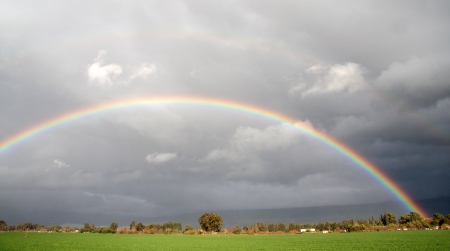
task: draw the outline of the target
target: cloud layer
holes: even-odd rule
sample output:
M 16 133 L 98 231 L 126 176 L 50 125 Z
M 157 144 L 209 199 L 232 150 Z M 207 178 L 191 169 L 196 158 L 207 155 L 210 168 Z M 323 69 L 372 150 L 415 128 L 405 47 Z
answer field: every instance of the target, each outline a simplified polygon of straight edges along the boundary
M 107 8 L 102 3 L 14 1 L 3 1 L 0 5 L 0 141 L 39 123 L 72 111 L 102 103 L 139 97 L 182 96 L 218 98 L 246 103 L 303 121 L 346 144 L 375 164 L 416 200 L 449 196 L 450 138 L 450 36 L 449 3 L 445 1 L 342 1 L 286 2 L 254 1 L 149 1 L 109 2 Z M 283 123 L 250 113 L 208 105 L 175 104 L 142 105 L 107 111 L 76 119 L 41 133 L 0 154 L 0 211 L 12 219 L 28 219 L 24 208 L 73 212 L 89 215 L 102 214 L 136 217 L 147 217 L 219 209 L 272 208 L 393 201 L 397 199 L 359 167 L 325 144 Z

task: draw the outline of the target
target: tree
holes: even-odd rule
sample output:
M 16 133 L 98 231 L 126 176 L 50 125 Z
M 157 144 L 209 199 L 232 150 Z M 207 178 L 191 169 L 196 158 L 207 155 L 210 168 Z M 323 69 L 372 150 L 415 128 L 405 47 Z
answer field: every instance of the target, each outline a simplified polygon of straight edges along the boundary
M 408 214 L 406 214 L 400 217 L 399 223 L 402 224 L 406 224 L 410 222 L 417 221 L 422 222 L 423 220 L 422 216 L 416 212 L 411 212 Z
M 282 232 L 286 231 L 286 225 L 283 223 L 278 223 L 277 226 L 277 231 L 284 231 Z
M 288 226 L 288 230 L 291 231 L 295 230 L 295 223 L 294 222 L 290 222 Z
M 255 223 L 253 228 L 255 233 L 261 232 L 260 231 L 259 224 L 257 223 Z
M 40 231 L 41 231 L 46 227 L 42 224 L 33 224 L 33 230 Z
M 92 232 L 93 230 L 92 228 L 91 230 L 91 225 L 88 223 L 84 223 L 84 227 L 80 229 L 80 232 Z M 49 230 L 51 226 L 49 226 L 48 228 Z
M 135 226 L 137 232 L 138 231 L 142 231 L 144 229 L 144 225 L 140 222 Z
M 259 225 L 260 231 L 267 232 L 265 231 L 269 231 L 268 230 L 267 226 L 265 222 L 263 222 L 259 223 Z
M 392 223 L 397 223 L 396 216 L 395 214 L 391 213 L 386 213 L 386 211 L 385 210 L 384 215 L 380 215 L 380 221 L 383 225 L 387 226 L 391 224 Z
M 118 223 L 114 222 L 112 222 L 110 226 L 110 229 L 115 232 L 116 231 L 118 227 Z
M 241 234 L 242 233 L 242 229 L 238 226 L 240 225 L 236 225 L 236 227 L 233 232 L 235 234 Z
M 209 232 L 209 231 L 213 231 L 218 232 L 220 231 L 223 224 L 223 220 L 222 217 L 214 213 L 204 213 L 198 220 L 199 223 L 202 229 Z
M 410 228 L 428 228 L 429 226 L 428 222 L 419 214 L 416 212 L 410 212 L 410 214 L 406 214 L 400 217 L 399 222 L 399 224 L 404 225 L 405 225 Z
M 7 223 L 3 220 L 0 220 L 0 231 L 6 231 L 7 227 L 8 227 Z
M 22 224 L 23 227 L 23 231 L 24 230 L 28 231 L 33 229 L 32 225 L 33 226 L 34 225 L 30 222 L 26 222 Z
M 53 224 L 48 226 L 45 228 L 49 231 L 51 231 L 56 232 L 57 230 L 56 231 L 57 225 L 55 224 Z
M 132 230 L 135 226 L 136 224 L 134 220 L 133 220 L 130 225 L 130 230 Z

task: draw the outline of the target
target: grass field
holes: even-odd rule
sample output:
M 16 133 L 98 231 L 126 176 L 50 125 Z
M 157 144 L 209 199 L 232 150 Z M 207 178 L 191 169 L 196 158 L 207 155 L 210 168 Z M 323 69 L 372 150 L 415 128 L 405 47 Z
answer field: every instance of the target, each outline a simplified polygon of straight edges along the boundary
M 24 237 L 26 233 L 0 233 L 0 250 L 124 250 L 450 250 L 450 231 L 395 231 L 387 232 L 346 233 L 286 235 L 210 235 L 206 236 L 190 235 L 130 235 L 96 234 L 46 233 L 27 233 L 28 237 Z

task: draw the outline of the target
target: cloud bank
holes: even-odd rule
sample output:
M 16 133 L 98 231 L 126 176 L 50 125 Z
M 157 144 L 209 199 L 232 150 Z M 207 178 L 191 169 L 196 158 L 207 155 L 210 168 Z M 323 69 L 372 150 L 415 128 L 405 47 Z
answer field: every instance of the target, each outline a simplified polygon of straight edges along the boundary
M 4 1 L 0 3 L 0 141 L 41 123 L 76 110 L 114 101 L 145 97 L 175 97 L 182 96 L 216 98 L 240 102 L 276 112 L 301 121 L 346 144 L 376 165 L 415 200 L 450 196 L 450 126 L 450 35 L 450 3 L 446 1 L 363 1 L 334 2 L 270 1 L 215 1 L 207 4 L 195 1 L 143 1 L 109 2 L 107 10 L 102 3 L 31 1 Z M 51 211 L 52 216 L 68 217 L 66 221 L 83 224 L 85 220 L 70 215 L 80 214 L 87 219 L 112 219 L 107 222 L 91 222 L 108 225 L 118 216 L 135 218 L 229 209 L 301 207 L 320 205 L 378 203 L 398 200 L 363 170 L 334 149 L 286 124 L 258 115 L 216 106 L 174 103 L 128 106 L 80 117 L 37 134 L 0 154 L 0 211 L 8 225 L 26 221 L 52 223 L 51 217 L 36 219 L 30 216 Z

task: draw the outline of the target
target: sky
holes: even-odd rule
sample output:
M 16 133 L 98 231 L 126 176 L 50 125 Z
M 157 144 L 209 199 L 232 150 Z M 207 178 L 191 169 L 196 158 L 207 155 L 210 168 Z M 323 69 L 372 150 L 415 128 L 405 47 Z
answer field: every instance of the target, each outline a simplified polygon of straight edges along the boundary
M 0 141 L 64 114 L 101 104 L 143 98 L 197 97 L 243 103 L 282 115 L 308 125 L 346 145 L 371 162 L 415 200 L 450 197 L 450 28 L 450 1 L 273 1 L 10 1 L 0 1 Z M 64 223 L 85 223 L 78 218 L 71 218 L 70 214 L 108 216 L 113 222 L 115 217 L 151 217 L 217 210 L 256 209 L 380 203 L 399 200 L 386 187 L 347 157 L 289 124 L 239 110 L 215 106 L 174 102 L 120 108 L 81 117 L 38 134 L 0 153 L 0 217 L 8 223 L 29 221 L 42 222 L 33 212 L 52 212 L 53 216 L 64 215 Z

